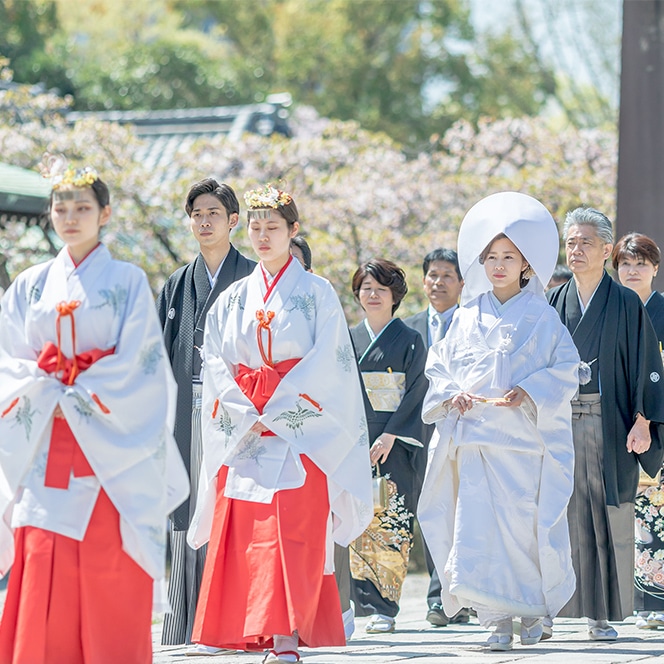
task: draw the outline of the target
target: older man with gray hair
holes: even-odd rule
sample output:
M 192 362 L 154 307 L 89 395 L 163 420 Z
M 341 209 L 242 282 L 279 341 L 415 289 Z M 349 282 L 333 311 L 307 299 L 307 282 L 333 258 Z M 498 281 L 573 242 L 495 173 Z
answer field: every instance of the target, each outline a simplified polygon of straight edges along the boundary
M 653 477 L 663 464 L 659 429 L 664 420 L 664 371 L 655 333 L 638 296 L 610 278 L 603 265 L 614 247 L 612 224 L 604 214 L 591 208 L 577 208 L 567 214 L 563 234 L 567 263 L 574 276 L 569 282 L 547 293 L 548 298 L 571 333 L 581 358 L 579 395 L 573 404 L 573 433 L 575 452 L 574 490 L 568 509 L 573 562 L 577 580 L 576 593 L 559 615 L 567 617 L 588 617 L 589 638 L 595 640 L 616 640 L 617 633 L 607 620 L 622 620 L 633 612 L 634 540 L 634 504 L 640 465 Z

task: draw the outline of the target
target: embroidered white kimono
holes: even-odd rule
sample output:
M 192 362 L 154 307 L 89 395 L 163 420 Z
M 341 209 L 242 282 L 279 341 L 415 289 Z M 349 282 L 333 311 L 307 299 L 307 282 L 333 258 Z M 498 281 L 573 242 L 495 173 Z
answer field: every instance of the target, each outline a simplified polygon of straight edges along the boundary
M 196 549 L 209 540 L 215 501 L 217 474 L 223 464 L 229 467 L 225 490 L 226 497 L 270 504 L 275 491 L 302 487 L 306 475 L 299 455 L 308 456 L 327 476 L 331 515 L 330 533 L 334 541 L 346 546 L 367 527 L 373 516 L 373 509 L 367 428 L 357 367 L 342 309 L 335 292 L 327 280 L 305 271 L 297 260 L 292 260 L 265 302 L 266 285 L 259 265 L 252 274 L 229 287 L 211 308 L 205 327 L 203 385 L 203 462 L 196 510 L 188 536 L 189 544 Z M 257 339 L 257 311 L 275 312 L 271 323 L 273 363 L 296 358 L 302 358 L 281 380 L 261 415 L 235 381 L 240 364 L 255 370 L 264 365 Z M 251 425 L 260 421 L 277 436 L 261 437 L 250 432 Z
M 138 267 L 112 259 L 105 246 L 100 245 L 76 268 L 65 246 L 55 259 L 22 272 L 4 295 L 0 320 L 0 512 L 0 571 L 5 574 L 14 560 L 12 528 L 31 525 L 82 541 L 101 487 L 105 490 L 120 515 L 123 548 L 153 579 L 165 577 L 166 516 L 188 496 L 188 478 L 172 435 L 175 403 L 175 384 L 163 345 L 161 329 L 146 276 Z M 95 476 L 71 477 L 67 489 L 44 486 L 54 409 L 59 405 Z M 48 373 L 37 366 L 37 359 L 45 343 L 58 344 L 56 304 L 80 300 L 74 311 L 75 350 L 72 343 L 72 318 L 63 316 L 60 322 L 61 349 L 64 356 L 114 348 L 114 353 L 103 357 L 79 374 L 71 387 L 62 383 L 55 373 Z
M 458 310 L 445 338 L 430 349 L 426 372 L 431 383 L 423 407 L 423 421 L 436 424 L 437 430 L 430 444 L 428 465 L 418 511 L 422 529 L 443 585 L 442 601 L 448 616 L 464 606 L 474 606 L 483 625 L 511 616 L 555 616 L 575 590 L 575 579 L 571 561 L 566 509 L 572 490 L 574 457 L 571 429 L 571 401 L 578 387 L 578 355 L 570 336 L 544 298 L 523 291 L 499 313 L 487 292 Z M 529 394 L 520 407 L 500 407 L 478 401 L 462 416 L 450 400 L 461 391 L 484 397 L 499 397 L 517 385 Z

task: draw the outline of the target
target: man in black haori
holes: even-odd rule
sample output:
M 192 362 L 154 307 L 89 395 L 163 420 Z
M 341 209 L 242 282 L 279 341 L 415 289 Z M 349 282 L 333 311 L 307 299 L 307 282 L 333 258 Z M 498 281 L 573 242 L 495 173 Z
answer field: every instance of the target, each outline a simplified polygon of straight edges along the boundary
M 622 620 L 633 612 L 634 544 L 634 505 L 640 466 L 653 477 L 662 465 L 661 426 L 664 420 L 664 372 L 655 332 L 637 294 L 614 281 L 603 268 L 611 253 L 614 239 L 611 224 L 605 215 L 591 208 L 577 208 L 567 214 L 563 235 L 568 264 L 574 276 L 569 282 L 547 293 L 548 298 L 571 333 L 581 358 L 579 396 L 572 404 L 575 457 L 574 491 L 568 509 L 572 554 L 577 583 L 576 592 L 559 615 L 565 617 L 588 617 L 589 638 L 596 640 L 616 640 L 617 633 L 607 620 Z
M 211 178 L 207 178 L 193 185 L 187 194 L 185 209 L 190 219 L 191 230 L 200 247 L 200 252 L 193 262 L 180 268 L 169 277 L 158 298 L 157 305 L 164 332 L 165 343 L 178 386 L 175 438 L 190 476 L 191 488 L 190 498 L 170 516 L 171 571 L 168 597 L 173 610 L 165 616 L 162 638 L 163 645 L 190 643 L 194 617 L 205 559 L 206 546 L 195 551 L 186 544 L 186 535 L 195 507 L 201 461 L 201 353 L 206 315 L 217 298 L 229 285 L 251 273 L 257 263 L 242 256 L 230 243 L 230 233 L 239 221 L 239 203 L 232 188 Z M 194 647 L 201 654 L 211 654 L 219 649 L 199 645 Z
M 439 248 L 428 253 L 423 260 L 423 288 L 429 302 L 427 309 L 403 320 L 406 325 L 419 332 L 427 349 L 444 338 L 458 304 L 463 285 L 456 250 Z M 446 616 L 441 603 L 442 588 L 439 576 L 425 542 L 423 540 L 425 557 L 430 579 L 427 595 L 428 612 L 426 617 L 428 622 L 437 627 L 442 627 L 450 624 L 469 622 L 469 609 L 463 608 L 452 617 Z M 420 486 L 423 481 L 428 457 L 424 454 L 419 457 Z M 431 425 L 427 427 L 428 436 L 426 442 L 427 446 L 435 426 Z

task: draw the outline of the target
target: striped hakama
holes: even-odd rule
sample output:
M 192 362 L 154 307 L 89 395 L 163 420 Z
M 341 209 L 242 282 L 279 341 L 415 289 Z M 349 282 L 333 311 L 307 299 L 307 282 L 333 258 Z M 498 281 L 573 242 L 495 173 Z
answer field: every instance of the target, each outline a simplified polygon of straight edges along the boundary
M 572 424 L 575 449 L 574 489 L 568 508 L 568 516 L 573 564 L 577 579 L 576 591 L 559 615 L 563 617 L 585 617 L 595 620 L 622 620 L 633 612 L 634 538 L 634 503 L 622 503 L 619 507 L 607 506 L 603 474 L 603 442 L 600 394 L 580 394 L 577 401 L 572 402 L 573 413 Z
M 207 544 L 196 550 L 191 548 L 186 541 L 187 530 L 174 530 L 171 521 L 169 537 L 171 556 L 171 567 L 168 596 L 172 612 L 165 615 L 162 637 L 162 645 L 190 644 L 196 608 L 207 551 Z M 201 418 L 202 384 L 194 382 L 192 396 L 190 475 L 191 490 L 189 502 L 189 520 L 191 521 L 195 508 L 202 457 L 202 437 Z

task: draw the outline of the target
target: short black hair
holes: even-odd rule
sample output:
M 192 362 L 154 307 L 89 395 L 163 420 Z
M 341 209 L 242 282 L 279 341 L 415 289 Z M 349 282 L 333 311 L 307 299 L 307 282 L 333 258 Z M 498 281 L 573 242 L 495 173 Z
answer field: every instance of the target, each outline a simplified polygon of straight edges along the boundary
M 304 267 L 307 271 L 311 270 L 312 266 L 312 253 L 310 248 L 305 238 L 301 235 L 296 235 L 295 237 L 291 238 L 290 242 L 291 246 L 295 246 L 299 248 L 302 253 L 304 261 Z
M 432 251 L 425 256 L 422 266 L 423 270 L 423 275 L 426 276 L 428 272 L 431 263 L 437 261 L 444 261 L 452 264 L 455 268 L 459 281 L 461 281 L 462 277 L 458 262 L 458 256 L 456 251 L 452 249 L 439 248 Z
M 229 216 L 234 213 L 239 214 L 240 209 L 238 200 L 234 191 L 230 186 L 224 183 L 218 183 L 214 178 L 206 178 L 191 186 L 187 194 L 185 205 L 185 210 L 188 216 L 191 216 L 195 199 L 199 196 L 205 194 L 210 194 L 216 197 L 221 203 Z
M 355 297 L 359 303 L 359 294 L 362 283 L 367 276 L 371 276 L 380 284 L 389 288 L 393 297 L 392 313 L 394 314 L 408 290 L 404 271 L 393 262 L 382 258 L 375 258 L 361 264 L 352 277 L 352 290 Z

